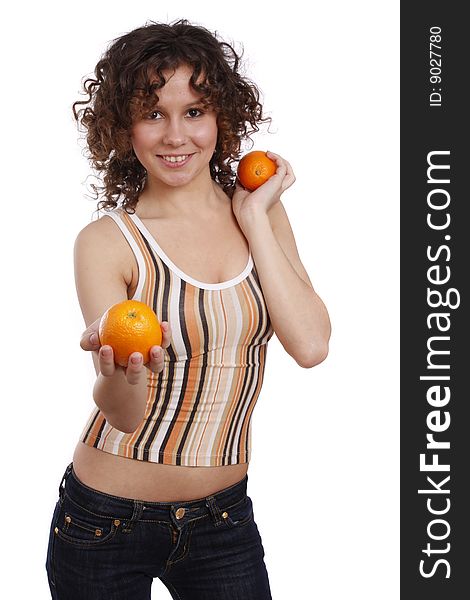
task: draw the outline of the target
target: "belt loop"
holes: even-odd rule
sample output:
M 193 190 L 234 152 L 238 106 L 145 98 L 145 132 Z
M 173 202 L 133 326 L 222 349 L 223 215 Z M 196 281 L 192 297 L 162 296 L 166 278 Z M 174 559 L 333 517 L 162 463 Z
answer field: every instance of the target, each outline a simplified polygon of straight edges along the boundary
M 62 505 L 64 496 L 65 490 L 65 484 L 72 470 L 73 462 L 72 462 L 67 466 L 61 481 L 59 485 L 59 496 L 60 502 Z
M 214 522 L 215 526 L 220 526 L 223 522 L 220 510 L 213 495 L 206 497 L 206 505 L 209 509 L 211 515 Z
M 124 533 L 132 533 L 133 528 L 136 522 L 142 517 L 143 511 L 144 506 L 142 501 L 137 500 L 133 500 L 134 505 L 133 512 L 131 519 L 127 522 L 125 527 L 121 530 L 123 534 Z

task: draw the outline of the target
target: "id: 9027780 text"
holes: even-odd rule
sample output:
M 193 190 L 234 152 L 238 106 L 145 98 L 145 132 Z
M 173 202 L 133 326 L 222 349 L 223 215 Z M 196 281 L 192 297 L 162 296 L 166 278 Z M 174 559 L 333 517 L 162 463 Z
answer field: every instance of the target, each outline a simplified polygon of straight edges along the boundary
M 440 26 L 434 26 L 429 28 L 429 80 L 432 86 L 429 97 L 429 105 L 432 107 L 440 107 L 442 104 L 442 56 L 441 52 L 442 48 L 441 43 L 442 39 Z

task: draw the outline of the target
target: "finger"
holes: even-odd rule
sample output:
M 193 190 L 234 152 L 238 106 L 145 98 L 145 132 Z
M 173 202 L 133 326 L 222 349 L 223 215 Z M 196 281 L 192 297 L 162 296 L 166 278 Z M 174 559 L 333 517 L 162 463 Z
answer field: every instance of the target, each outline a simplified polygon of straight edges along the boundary
M 80 341 L 80 347 L 84 350 L 88 351 L 97 350 L 100 346 L 100 342 L 98 332 L 99 320 L 97 320 L 86 329 L 82 334 Z
M 153 346 L 150 351 L 150 360 L 146 366 L 153 372 L 157 374 L 163 370 L 164 364 L 164 351 L 161 347 L 157 346 Z
M 284 158 L 278 154 L 275 153 L 270 151 L 266 151 L 266 155 L 279 165 L 286 162 Z
M 282 162 L 278 163 L 278 167 L 274 176 L 272 177 L 278 176 L 281 182 L 285 177 L 287 173 L 287 167 L 284 161 L 280 161 Z
M 286 170 L 286 161 L 279 155 L 270 151 L 267 151 L 266 154 L 269 158 L 275 162 L 277 166 L 276 173 L 277 174 L 281 168 L 285 170 Z
M 126 376 L 128 383 L 132 385 L 136 385 L 140 381 L 142 368 L 143 368 L 143 355 L 138 352 L 133 352 L 129 357 L 128 365 L 126 371 Z
M 279 175 L 282 177 L 281 186 L 281 190 L 284 191 L 294 183 L 296 179 L 291 166 L 289 162 L 276 153 L 267 150 L 266 155 L 275 161 L 278 167 L 275 175 Z
M 171 328 L 168 322 L 164 321 L 161 324 L 162 332 L 163 336 L 162 337 L 162 342 L 161 344 L 162 348 L 166 348 L 170 345 L 171 341 L 171 334 L 172 336 Z
M 288 174 L 293 175 L 293 170 L 291 164 L 286 160 L 284 161 L 287 169 Z
M 99 338 L 97 333 L 93 332 L 94 333 L 88 334 L 84 333 L 80 341 L 80 345 L 83 350 L 88 351 L 95 351 L 100 347 L 100 343 Z
M 265 183 L 263 183 L 261 187 L 275 191 L 275 188 L 282 192 L 282 185 L 287 173 L 287 168 L 283 161 L 279 160 L 277 163 L 277 168 L 275 174 L 270 177 Z
M 115 373 L 114 355 L 112 347 L 108 345 L 105 345 L 100 348 L 99 355 L 99 365 L 100 371 L 104 377 L 109 377 Z
M 283 189 L 284 190 L 291 186 L 296 180 L 293 170 L 289 162 L 287 160 L 286 162 L 287 172 L 282 185 Z

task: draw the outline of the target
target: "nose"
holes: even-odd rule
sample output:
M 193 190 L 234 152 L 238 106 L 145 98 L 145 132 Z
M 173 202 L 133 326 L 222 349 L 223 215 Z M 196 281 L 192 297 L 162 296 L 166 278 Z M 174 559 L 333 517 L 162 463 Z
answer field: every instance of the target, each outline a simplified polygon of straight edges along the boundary
M 166 144 L 177 147 L 183 145 L 186 141 L 186 135 L 184 125 L 182 122 L 177 119 L 168 119 L 167 122 L 166 127 L 163 138 L 163 143 Z

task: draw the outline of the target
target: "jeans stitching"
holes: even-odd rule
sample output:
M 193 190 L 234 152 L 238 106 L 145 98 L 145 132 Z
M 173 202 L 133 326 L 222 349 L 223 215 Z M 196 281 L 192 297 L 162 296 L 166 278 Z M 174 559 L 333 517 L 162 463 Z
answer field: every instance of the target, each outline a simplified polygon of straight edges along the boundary
M 246 502 L 247 497 L 245 494 L 245 497 L 235 503 L 225 507 L 221 509 L 222 512 L 231 510 L 239 506 L 242 502 Z M 210 513 L 206 513 L 197 517 L 193 517 L 189 522 L 196 521 L 209 518 L 211 516 Z M 147 519 L 140 519 L 141 522 L 156 523 L 168 524 L 169 521 L 162 520 L 164 521 L 159 520 Z
M 251 511 L 250 515 L 244 519 L 243 520 L 235 521 L 235 522 L 228 516 L 225 520 L 227 527 L 232 528 L 237 528 L 245 526 L 251 521 L 253 520 L 253 511 Z
M 78 503 L 65 491 L 64 497 L 65 495 L 69 501 L 74 504 L 76 508 L 84 511 L 93 516 L 105 519 L 113 520 L 118 519 L 122 521 L 130 521 L 130 517 L 126 517 L 118 515 L 117 513 L 113 513 L 114 516 L 110 515 L 104 515 L 100 513 L 96 513 L 90 510 Z M 169 522 L 165 520 L 140 519 L 136 522 L 150 523 L 154 523 L 162 526 L 166 526 Z
M 91 515 L 105 519 L 114 520 L 118 517 L 121 521 L 125 520 L 130 521 L 130 518 L 128 518 L 114 514 L 116 516 L 104 515 L 90 510 L 78 503 L 66 492 L 65 492 L 64 496 L 79 509 L 84 511 Z M 136 522 L 150 523 L 154 523 L 159 524 L 164 526 L 168 525 L 170 521 L 168 520 L 149 519 L 141 518 Z M 194 518 L 190 521 L 197 520 L 206 518 L 210 516 L 209 514 L 205 514 Z M 237 505 L 242 501 L 240 501 L 235 504 L 228 507 L 227 506 L 227 510 Z
M 114 516 L 106 515 L 92 511 L 78 503 L 73 499 L 67 491 L 65 491 L 62 500 L 66 497 L 76 508 L 82 510 L 90 515 L 111 521 L 113 521 L 118 518 L 122 521 L 130 521 L 130 518 L 128 518 L 114 514 Z M 150 523 L 154 523 L 165 527 L 169 524 L 169 520 L 149 519 L 142 518 L 135 522 Z M 242 499 L 228 506 L 221 508 L 221 512 L 233 510 L 243 503 L 247 501 L 248 496 L 245 494 Z M 200 516 L 191 518 L 193 519 L 187 523 L 211 517 L 210 513 L 207 513 Z M 247 520 L 247 523 L 252 516 L 252 513 Z M 240 526 L 245 523 L 240 523 L 240 525 L 232 525 L 235 526 Z M 224 522 L 228 521 L 224 518 Z M 60 505 L 63 506 L 63 501 Z
M 90 510 L 78 503 L 66 492 L 65 492 L 64 496 L 66 496 L 71 503 L 76 507 L 81 510 L 82 510 L 87 513 L 96 517 L 97 517 L 110 520 L 114 520 L 117 518 L 123 519 L 125 517 L 120 517 L 100 514 L 94 512 Z
M 247 501 L 248 497 L 246 494 L 242 499 L 235 503 L 220 510 L 224 511 L 224 510 L 228 511 L 229 509 L 233 509 L 242 503 Z
M 186 557 L 189 551 L 190 542 L 192 534 L 192 532 L 194 528 L 194 522 L 192 521 L 187 524 L 189 529 L 188 534 L 188 536 L 185 545 L 183 554 L 176 560 L 174 561 L 169 561 L 170 566 L 179 562 L 184 558 Z
M 89 533 L 95 533 L 97 529 L 102 530 L 104 528 L 100 525 L 93 526 L 85 523 L 77 517 L 70 514 L 66 510 L 65 517 L 69 516 L 72 520 L 66 522 L 64 533 L 68 533 L 68 531 L 71 525 L 74 525 L 79 528 L 83 529 Z
M 182 598 L 171 583 L 168 581 L 164 581 L 164 583 L 172 593 L 176 596 L 176 600 L 183 600 Z
M 62 540 L 67 543 L 81 547 L 92 547 L 103 544 L 109 541 L 114 538 L 118 530 L 118 527 L 112 523 L 110 532 L 102 539 L 90 540 L 89 541 L 76 539 L 68 535 L 62 531 L 59 526 L 55 535 Z

